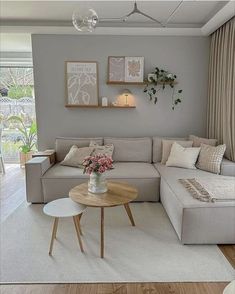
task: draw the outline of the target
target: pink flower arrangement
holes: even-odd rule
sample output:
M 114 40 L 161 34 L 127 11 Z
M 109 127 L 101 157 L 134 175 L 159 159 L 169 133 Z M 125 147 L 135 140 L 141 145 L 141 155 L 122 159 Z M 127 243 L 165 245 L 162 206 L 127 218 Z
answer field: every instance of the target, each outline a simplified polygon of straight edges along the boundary
M 93 156 L 89 156 L 84 159 L 83 163 L 84 169 L 84 173 L 90 174 L 94 172 L 95 173 L 103 173 L 107 170 L 113 169 L 113 159 L 105 155 L 98 154 L 98 155 Z

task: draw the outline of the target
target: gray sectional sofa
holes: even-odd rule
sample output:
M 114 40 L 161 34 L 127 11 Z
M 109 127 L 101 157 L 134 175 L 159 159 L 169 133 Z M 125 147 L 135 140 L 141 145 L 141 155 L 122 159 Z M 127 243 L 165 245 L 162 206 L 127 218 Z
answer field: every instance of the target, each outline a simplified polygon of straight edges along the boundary
M 142 138 L 57 138 L 55 144 L 55 148 L 57 163 L 52 165 L 47 157 L 36 157 L 26 163 L 26 183 L 27 201 L 33 203 L 46 203 L 58 198 L 67 196 L 70 189 L 75 186 L 83 182 L 88 180 L 88 176 L 83 174 L 82 169 L 60 165 L 59 161 L 62 161 L 72 145 L 76 145 L 79 147 L 89 146 L 91 140 L 95 141 L 99 144 L 114 144 L 114 169 L 106 173 L 107 179 L 125 181 L 137 187 L 139 194 L 137 201 L 160 201 L 165 209 L 172 224 L 179 238 L 183 244 L 235 244 L 235 202 L 227 202 L 207 203 L 194 199 L 178 181 L 179 178 L 186 178 L 203 176 L 210 177 L 220 177 L 217 175 L 199 170 L 193 170 L 171 167 L 160 164 L 162 151 L 162 137 L 144 137 Z M 235 176 L 235 163 L 224 158 L 221 168 L 221 174 L 228 176 Z M 181 138 L 169 138 L 167 139 L 185 140 Z

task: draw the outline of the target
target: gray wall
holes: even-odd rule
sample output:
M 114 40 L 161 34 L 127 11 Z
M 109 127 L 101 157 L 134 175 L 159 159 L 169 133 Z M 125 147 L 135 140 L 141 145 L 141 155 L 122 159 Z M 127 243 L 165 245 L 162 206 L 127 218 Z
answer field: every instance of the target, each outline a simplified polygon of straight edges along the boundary
M 32 35 L 32 42 L 35 84 L 36 106 L 38 129 L 39 149 L 53 147 L 54 141 L 57 136 L 150 136 L 154 135 L 177 136 L 184 136 L 190 134 L 205 135 L 206 125 L 207 83 L 209 47 L 209 37 L 151 36 L 90 36 L 68 35 Z M 167 91 L 161 96 L 156 106 L 150 102 L 143 92 L 143 86 L 127 86 L 135 95 L 136 109 L 68 109 L 64 107 L 65 99 L 65 61 L 78 61 L 87 60 L 98 61 L 99 71 L 99 97 L 106 96 L 115 100 L 119 92 L 124 86 L 106 85 L 107 73 L 107 60 L 109 56 L 145 56 L 145 73 L 150 72 L 157 65 L 178 75 L 179 87 L 183 89 L 183 103 L 175 111 L 171 111 L 171 92 Z

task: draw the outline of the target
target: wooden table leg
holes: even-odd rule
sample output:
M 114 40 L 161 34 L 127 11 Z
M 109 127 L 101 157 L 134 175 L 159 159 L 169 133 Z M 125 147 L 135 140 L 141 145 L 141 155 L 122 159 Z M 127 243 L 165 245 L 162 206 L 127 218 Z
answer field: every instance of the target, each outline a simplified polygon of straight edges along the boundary
M 52 233 L 51 240 L 50 244 L 49 255 L 52 255 L 53 246 L 54 240 L 56 237 L 56 233 L 58 225 L 58 221 L 59 219 L 57 216 L 54 220 L 53 228 Z
M 79 231 L 77 220 L 75 216 L 74 215 L 73 219 L 77 235 L 79 244 L 80 246 L 81 252 L 84 252 L 83 246 L 81 238 Z
M 56 240 L 57 236 L 57 231 L 59 218 L 57 218 L 55 230 L 55 234 L 54 237 Z
M 100 252 L 101 258 L 104 258 L 104 209 L 105 208 L 101 207 L 101 245 Z
M 131 222 L 132 226 L 135 226 L 135 223 L 132 215 L 131 210 L 128 203 L 126 204 L 124 204 L 125 209 Z
M 80 223 L 81 215 L 78 215 L 76 218 L 77 223 L 80 235 L 82 236 L 84 234 L 82 232 Z

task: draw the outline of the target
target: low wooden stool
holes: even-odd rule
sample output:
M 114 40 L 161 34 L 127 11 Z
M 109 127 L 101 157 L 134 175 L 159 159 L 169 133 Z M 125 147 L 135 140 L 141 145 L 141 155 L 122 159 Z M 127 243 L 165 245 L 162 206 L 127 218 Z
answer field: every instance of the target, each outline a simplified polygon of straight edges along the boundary
M 59 218 L 69 217 L 73 217 L 73 219 L 81 251 L 84 252 L 81 237 L 82 233 L 80 225 L 80 221 L 82 214 L 85 210 L 86 206 L 82 204 L 79 204 L 75 202 L 69 198 L 61 198 L 48 203 L 44 206 L 43 211 L 45 214 L 55 218 L 54 221 L 51 239 L 49 251 L 49 255 L 52 255 L 53 244 L 56 237 L 57 230 Z

